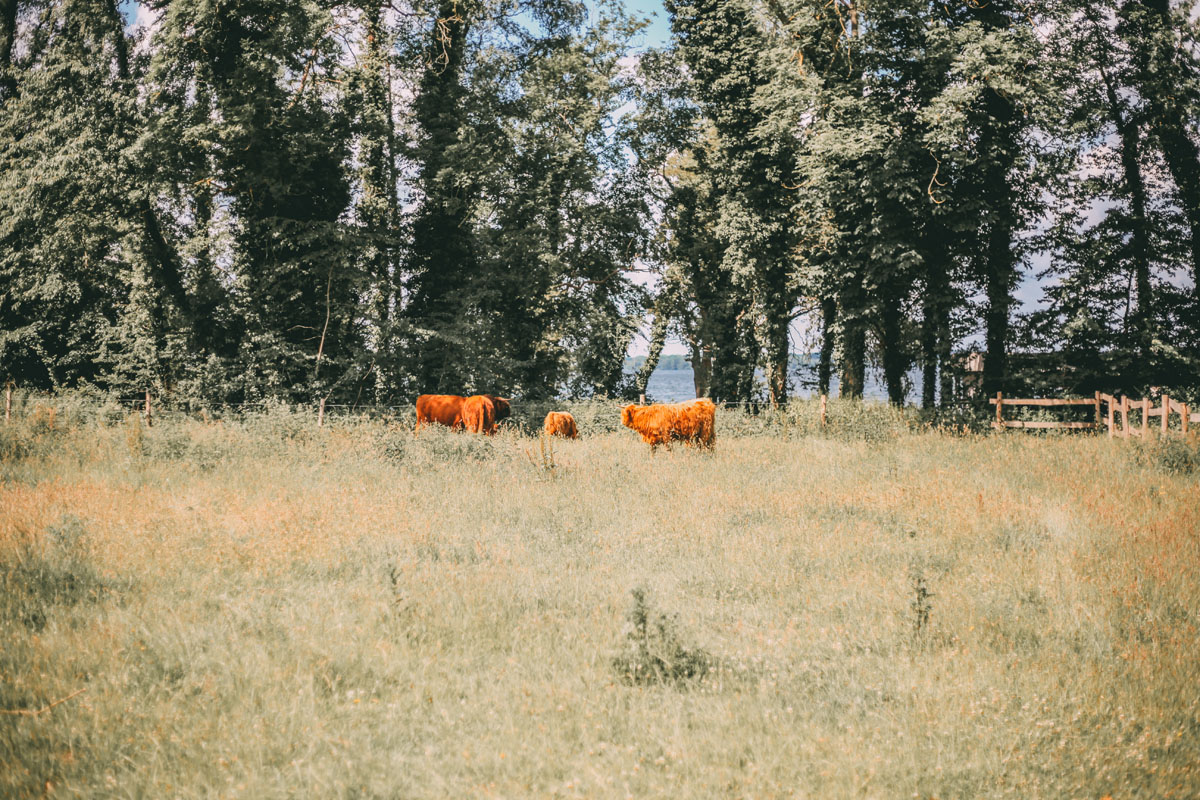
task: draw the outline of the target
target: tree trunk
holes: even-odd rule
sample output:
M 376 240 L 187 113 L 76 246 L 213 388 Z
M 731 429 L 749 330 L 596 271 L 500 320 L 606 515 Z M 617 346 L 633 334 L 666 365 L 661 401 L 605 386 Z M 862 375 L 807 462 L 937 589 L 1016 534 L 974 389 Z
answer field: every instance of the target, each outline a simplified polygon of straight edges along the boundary
M 890 403 L 895 406 L 902 406 L 904 401 L 904 372 L 908 362 L 902 340 L 902 312 L 899 302 L 885 302 L 881 307 L 880 335 L 884 376 Z
M 788 373 L 790 350 L 789 328 L 790 324 L 790 309 L 784 310 L 780 307 L 772 310 L 772 317 L 768 320 L 767 365 L 767 374 L 769 397 L 772 407 L 779 408 L 788 404 L 789 391 Z
M 1190 247 L 1195 295 L 1200 300 L 1200 152 L 1190 134 L 1188 113 L 1181 103 L 1186 72 L 1195 70 L 1195 64 L 1181 65 L 1174 62 L 1181 58 L 1192 58 L 1189 50 L 1175 47 L 1176 29 L 1169 3 L 1165 0 L 1150 0 L 1143 5 L 1154 15 L 1144 40 L 1133 45 L 1152 48 L 1150 52 L 1142 54 L 1141 63 L 1144 85 L 1139 88 L 1150 104 L 1149 112 L 1154 121 L 1155 133 L 1178 192 L 1180 203 L 1189 227 L 1191 236 Z
M 921 338 L 922 384 L 922 409 L 933 409 L 936 403 L 936 393 L 939 361 L 938 356 L 938 343 L 937 312 L 927 285 L 926 295 L 923 299 L 923 314 Z
M 983 395 L 988 396 L 1004 389 L 1007 375 L 1007 346 L 1015 271 L 1011 246 L 1011 226 L 1002 221 L 994 222 L 988 233 L 986 254 L 987 262 L 986 284 L 987 308 L 985 312 L 985 354 L 983 377 Z
M 836 297 L 828 296 L 821 300 L 822 322 L 822 340 L 817 373 L 818 393 L 822 395 L 829 395 L 834 350 L 836 339 L 837 305 Z
M 1142 370 L 1148 369 L 1152 356 L 1151 347 L 1153 338 L 1152 291 L 1150 280 L 1150 257 L 1151 247 L 1147 211 L 1147 193 L 1141 170 L 1140 134 L 1137 123 L 1128 117 L 1105 67 L 1101 63 L 1100 72 L 1105 86 L 1111 117 L 1119 134 L 1121 146 L 1121 161 L 1126 192 L 1129 198 L 1131 231 L 1130 258 L 1136 293 L 1136 303 L 1131 327 L 1138 343 Z M 1141 383 L 1149 376 L 1142 375 Z
M 842 357 L 839 394 L 841 398 L 862 399 L 865 379 L 865 368 L 866 330 L 860 323 L 856 322 L 850 325 L 843 325 Z
M 16 37 L 17 0 L 0 0 L 0 104 L 16 94 L 16 82 L 10 71 L 12 64 L 12 54 Z
M 864 388 L 866 364 L 866 321 L 868 309 L 864 306 L 866 298 L 861 275 L 851 272 L 845 276 L 840 298 L 838 314 L 841 321 L 841 346 L 842 354 L 839 394 L 842 398 L 862 399 Z
M 954 395 L 953 383 L 954 379 L 953 371 L 949 369 L 951 360 L 953 343 L 951 339 L 949 305 L 948 301 L 939 311 L 937 325 L 937 355 L 939 374 L 939 384 L 940 406 L 945 408 L 952 402 Z
M 985 341 L 986 353 L 983 376 L 983 391 L 988 397 L 1004 389 L 1008 366 L 1007 349 L 1013 293 L 1017 279 L 1017 265 L 1012 241 L 1015 228 L 1012 191 L 1008 181 L 1008 173 L 1016 152 L 1015 111 L 1010 102 L 990 88 L 985 95 L 986 110 L 991 122 L 984 128 L 980 149 L 988 161 L 984 174 L 983 190 L 989 199 L 985 217 L 984 279 L 987 304 L 985 315 Z
M 711 348 L 693 343 L 689 345 L 691 350 L 694 386 L 696 397 L 711 397 L 711 384 L 713 364 L 713 360 Z
M 949 310 L 951 303 L 949 296 L 948 261 L 946 238 L 950 233 L 944 227 L 931 219 L 923 236 L 924 240 L 925 283 L 922 303 L 921 356 L 923 369 L 922 382 L 922 408 L 931 409 L 936 405 L 940 374 L 943 385 L 949 378 L 946 370 L 949 353 Z M 943 386 L 941 394 L 943 404 L 949 399 L 951 391 Z

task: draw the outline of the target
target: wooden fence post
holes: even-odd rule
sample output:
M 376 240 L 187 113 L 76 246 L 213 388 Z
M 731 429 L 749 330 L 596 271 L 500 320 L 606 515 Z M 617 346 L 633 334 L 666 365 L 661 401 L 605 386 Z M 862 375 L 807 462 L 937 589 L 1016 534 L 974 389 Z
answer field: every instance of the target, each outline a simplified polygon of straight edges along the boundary
M 1144 441 L 1147 437 L 1148 429 L 1148 422 L 1150 414 L 1151 402 L 1148 397 L 1144 397 L 1142 401 L 1142 437 Z
M 325 413 L 326 398 L 322 397 L 319 402 L 318 419 L 318 427 L 322 427 Z
M 1130 434 L 1129 413 L 1130 402 L 1128 397 L 1123 395 L 1121 399 L 1122 433 L 1122 438 L 1128 438 Z
M 1101 393 L 1097 390 L 1094 394 L 1095 424 L 1096 428 L 1100 428 L 1102 425 L 1101 398 Z
M 1115 434 L 1115 398 L 1109 395 L 1107 404 L 1108 406 L 1108 415 L 1107 419 L 1108 425 L 1108 434 L 1109 438 L 1113 438 Z
M 1002 392 L 997 392 L 996 399 L 996 418 L 995 423 L 997 428 L 1003 428 L 1003 414 L 1002 410 L 1003 406 L 1003 396 Z
M 1168 395 L 1164 393 L 1161 398 L 1162 410 L 1161 433 L 1164 437 L 1168 432 L 1168 425 L 1171 403 Z
M 152 427 L 153 423 L 152 403 L 150 390 L 148 388 L 145 392 L 145 402 L 144 415 L 147 428 L 148 427 Z
M 827 394 L 820 394 L 820 423 L 822 428 L 825 428 L 827 419 Z

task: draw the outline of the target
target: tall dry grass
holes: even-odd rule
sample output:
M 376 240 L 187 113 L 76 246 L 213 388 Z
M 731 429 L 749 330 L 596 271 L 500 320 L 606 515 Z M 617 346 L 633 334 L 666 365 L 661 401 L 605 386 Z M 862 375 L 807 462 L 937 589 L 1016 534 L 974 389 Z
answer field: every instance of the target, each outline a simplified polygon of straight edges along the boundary
M 820 433 L 807 406 L 775 420 L 720 413 L 714 454 L 678 449 L 652 457 L 633 432 L 608 428 L 601 408 L 580 411 L 581 441 L 555 441 L 548 456 L 536 439 L 510 432 L 490 439 L 342 418 L 317 431 L 312 417 L 283 411 L 219 423 L 166 419 L 150 429 L 112 409 L 44 403 L 40 413 L 29 403 L 0 441 L 0 796 L 242 797 L 1200 797 L 1200 519 L 1196 474 L 1181 460 L 1099 437 L 957 436 L 922 430 L 887 410 L 834 409 L 845 425 Z

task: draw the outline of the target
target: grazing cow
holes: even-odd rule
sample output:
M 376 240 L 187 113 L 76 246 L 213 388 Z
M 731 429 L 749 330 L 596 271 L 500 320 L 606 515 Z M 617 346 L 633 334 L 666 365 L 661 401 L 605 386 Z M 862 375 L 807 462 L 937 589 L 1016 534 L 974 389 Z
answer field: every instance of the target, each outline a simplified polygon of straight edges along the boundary
M 670 446 L 671 441 L 682 441 L 688 446 L 697 445 L 703 448 L 711 448 L 715 440 L 715 404 L 706 398 L 675 404 L 656 404 L 647 406 L 627 405 L 622 410 L 622 424 L 638 432 L 643 441 L 651 445 L 652 451 L 659 445 Z
M 571 413 L 550 411 L 547 415 L 544 424 L 544 430 L 547 435 L 554 435 L 571 439 L 577 438 L 578 434 L 576 423 Z
M 462 418 L 464 429 L 469 432 L 486 434 L 491 435 L 496 429 L 496 411 L 494 403 L 490 397 L 485 395 L 474 395 L 464 399 L 462 406 Z
M 449 427 L 454 430 L 468 430 L 473 432 L 494 433 L 498 422 L 510 416 L 511 410 L 509 399 L 486 395 L 478 395 L 466 398 L 456 395 L 420 395 L 416 402 L 417 418 L 417 431 L 425 424 L 437 423 Z
M 498 397 L 491 395 L 484 395 L 491 400 L 495 409 L 495 423 L 499 423 L 511 415 L 511 409 L 510 400 L 506 398 Z
M 502 398 L 491 395 L 476 395 L 464 399 L 462 407 L 462 421 L 466 431 L 491 435 L 495 433 L 499 422 L 511 415 L 510 403 L 506 398 Z
M 464 397 L 456 395 L 444 395 L 422 394 L 416 400 L 416 429 L 419 430 L 425 424 L 440 424 L 458 430 L 463 428 L 463 420 L 462 413 Z

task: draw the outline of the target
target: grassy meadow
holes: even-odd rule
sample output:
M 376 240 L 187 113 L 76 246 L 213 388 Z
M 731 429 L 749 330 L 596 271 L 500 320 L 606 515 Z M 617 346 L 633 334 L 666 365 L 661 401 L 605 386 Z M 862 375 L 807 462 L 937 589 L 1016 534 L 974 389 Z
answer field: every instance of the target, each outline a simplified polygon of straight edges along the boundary
M 0 797 L 103 797 L 1064 798 L 1200 797 L 1200 475 L 1195 447 L 1130 443 L 1104 437 L 940 432 L 884 408 L 831 405 L 831 426 L 819 429 L 814 405 L 798 404 L 784 417 L 718 411 L 716 451 L 650 452 L 607 405 L 579 406 L 580 441 L 552 443 L 510 429 L 490 440 L 431 429 L 414 438 L 407 420 L 316 419 L 282 409 L 222 422 L 167 416 L 150 428 L 114 407 L 27 398 L 0 440 Z

